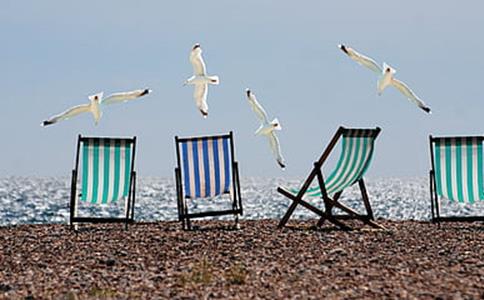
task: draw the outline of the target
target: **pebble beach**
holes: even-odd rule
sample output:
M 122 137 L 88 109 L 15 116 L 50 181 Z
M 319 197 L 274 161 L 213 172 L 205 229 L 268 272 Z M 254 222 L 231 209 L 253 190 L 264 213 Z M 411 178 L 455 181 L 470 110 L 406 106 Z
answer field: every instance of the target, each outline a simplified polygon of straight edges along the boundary
M 246 220 L 241 222 L 240 229 L 234 229 L 231 221 L 198 221 L 196 230 L 183 232 L 179 222 L 134 223 L 127 231 L 120 224 L 100 225 L 83 225 L 76 231 L 70 230 L 68 226 L 59 224 L 4 226 L 0 231 L 0 299 L 9 299 L 249 299 L 253 298 L 272 299 L 278 298 L 317 299 L 484 299 L 484 224 L 480 223 L 457 223 L 437 225 L 420 221 L 400 221 L 378 220 L 387 229 L 375 230 L 354 221 L 350 223 L 355 230 L 343 231 L 329 225 L 319 228 L 313 227 L 317 220 L 293 221 L 285 228 L 277 229 L 277 220 Z

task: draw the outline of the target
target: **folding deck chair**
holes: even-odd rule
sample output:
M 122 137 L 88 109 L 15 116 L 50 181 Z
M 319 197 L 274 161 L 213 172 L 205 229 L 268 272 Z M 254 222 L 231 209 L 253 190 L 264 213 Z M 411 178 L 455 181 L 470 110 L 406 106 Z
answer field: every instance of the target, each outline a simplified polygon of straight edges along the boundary
M 70 223 L 71 227 L 76 223 L 125 223 L 127 229 L 128 223 L 132 223 L 134 219 L 135 191 L 136 183 L 136 173 L 134 169 L 135 148 L 136 144 L 136 137 L 130 138 L 120 138 L 86 137 L 79 135 L 78 137 L 75 167 L 72 173 L 70 209 Z M 107 205 L 121 200 L 125 200 L 125 217 L 82 217 L 78 216 L 78 200 L 92 204 L 93 205 Z M 81 193 L 77 195 L 78 170 L 79 164 L 82 158 L 81 167 L 82 171 L 81 178 Z
M 352 229 L 339 220 L 346 219 L 357 219 L 362 221 L 367 224 L 377 228 L 384 228 L 375 222 L 364 182 L 363 177 L 369 166 L 373 153 L 375 140 L 379 134 L 381 128 L 369 129 L 357 129 L 340 127 L 334 136 L 318 161 L 314 163 L 313 169 L 299 190 L 287 190 L 281 187 L 277 189 L 279 193 L 289 198 L 292 202 L 279 224 L 279 228 L 285 226 L 294 211 L 299 204 L 313 212 L 320 217 L 317 226 L 321 226 L 327 220 L 332 223 L 343 229 Z M 363 215 L 344 205 L 338 201 L 344 189 L 358 182 L 367 215 Z M 325 180 L 324 178 L 322 168 L 327 159 L 342 136 L 342 149 L 339 159 L 335 168 Z M 325 207 L 324 211 L 314 206 L 304 198 L 305 196 L 314 197 L 320 197 L 324 200 Z M 335 207 L 346 213 L 345 215 L 334 215 L 332 211 Z M 310 187 L 315 178 L 318 186 Z
M 437 223 L 443 221 L 484 221 L 484 215 L 478 216 L 441 216 L 440 213 L 441 198 L 445 198 L 452 202 L 456 202 L 464 204 L 472 204 L 476 202 L 484 200 L 483 165 L 483 144 L 484 136 L 454 137 L 434 137 L 429 135 L 431 161 L 430 180 L 430 190 L 432 221 Z
M 181 138 L 175 137 L 177 165 L 175 169 L 178 215 L 184 229 L 191 229 L 191 219 L 212 216 L 217 216 L 233 214 L 235 217 L 235 223 L 238 227 L 238 216 L 243 214 L 239 177 L 238 164 L 235 160 L 234 151 L 233 132 L 228 133 L 230 134 L 210 136 Z M 202 198 L 213 198 L 213 197 L 227 194 L 230 196 L 232 208 L 217 211 L 189 212 L 187 200 L 198 201 Z

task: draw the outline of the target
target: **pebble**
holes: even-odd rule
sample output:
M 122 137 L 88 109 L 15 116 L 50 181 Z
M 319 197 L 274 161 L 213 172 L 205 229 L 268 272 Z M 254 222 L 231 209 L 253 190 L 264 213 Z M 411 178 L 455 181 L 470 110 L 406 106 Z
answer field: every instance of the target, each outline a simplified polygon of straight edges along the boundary
M 64 225 L 27 225 L 0 227 L 0 299 L 105 299 L 122 298 L 219 299 L 280 298 L 317 299 L 322 297 L 334 299 L 437 299 L 482 299 L 484 295 L 484 234 L 482 223 L 446 223 L 439 228 L 428 222 L 378 220 L 388 230 L 369 230 L 358 221 L 347 221 L 355 230 L 350 232 L 338 230 L 328 224 L 321 228 L 315 228 L 316 219 L 306 220 L 292 220 L 286 228 L 277 230 L 277 220 L 249 220 L 241 221 L 239 230 L 229 229 L 233 222 L 223 221 L 195 221 L 200 230 L 183 231 L 179 222 L 136 223 L 126 231 L 121 224 L 82 225 L 76 233 Z

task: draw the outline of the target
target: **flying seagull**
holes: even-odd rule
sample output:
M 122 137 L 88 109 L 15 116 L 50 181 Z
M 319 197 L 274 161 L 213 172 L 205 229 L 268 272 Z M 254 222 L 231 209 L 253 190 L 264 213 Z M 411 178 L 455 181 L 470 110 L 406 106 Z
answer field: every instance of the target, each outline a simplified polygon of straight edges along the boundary
M 193 76 L 192 76 L 184 82 L 184 85 L 194 85 L 194 92 L 193 96 L 195 100 L 197 106 L 204 118 L 208 116 L 207 94 L 208 92 L 208 84 L 217 85 L 219 84 L 219 76 L 210 76 L 206 74 L 206 68 L 205 63 L 202 56 L 202 50 L 200 44 L 196 43 L 193 47 L 190 54 L 190 61 L 193 67 Z
M 339 45 L 339 48 L 353 60 L 363 66 L 364 66 L 378 74 L 380 76 L 377 85 L 378 94 L 381 95 L 383 91 L 386 87 L 391 85 L 396 88 L 411 101 L 415 103 L 416 105 L 427 113 L 431 113 L 431 109 L 403 82 L 393 77 L 396 72 L 397 71 L 385 63 L 384 63 L 382 68 L 371 58 L 359 53 L 353 49 L 347 46 L 343 45 Z
M 265 135 L 269 140 L 270 146 L 274 156 L 277 162 L 282 169 L 285 169 L 286 166 L 285 161 L 282 155 L 279 141 L 275 133 L 275 130 L 281 130 L 282 128 L 277 118 L 276 118 L 270 122 L 264 109 L 257 100 L 255 95 L 248 89 L 246 89 L 247 99 L 253 111 L 255 112 L 261 123 L 260 127 L 256 130 L 255 135 Z
M 152 91 L 148 89 L 141 89 L 127 92 L 114 93 L 104 98 L 103 97 L 103 92 L 102 92 L 89 96 L 90 103 L 85 104 L 81 105 L 75 106 L 57 115 L 53 116 L 47 120 L 43 121 L 41 125 L 46 126 L 54 124 L 60 121 L 65 120 L 78 115 L 82 113 L 86 113 L 90 112 L 94 116 L 95 125 L 97 125 L 102 115 L 102 111 L 100 105 L 110 104 L 124 102 L 135 99 L 148 94 Z

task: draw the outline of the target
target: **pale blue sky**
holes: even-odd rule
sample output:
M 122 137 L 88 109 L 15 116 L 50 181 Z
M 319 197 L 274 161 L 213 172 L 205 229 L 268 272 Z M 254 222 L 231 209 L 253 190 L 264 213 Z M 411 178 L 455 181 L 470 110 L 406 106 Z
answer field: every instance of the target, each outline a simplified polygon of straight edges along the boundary
M 291 178 L 305 176 L 339 125 L 369 127 L 380 126 L 383 130 L 378 142 L 371 176 L 425 176 L 428 170 L 428 134 L 482 134 L 484 103 L 482 85 L 484 66 L 483 3 L 478 1 L 234 1 L 29 1 L 3 0 L 0 12 L 0 86 L 2 90 L 0 117 L 1 148 L 0 176 L 17 175 L 57 176 L 70 174 L 73 164 L 76 137 L 78 133 L 89 135 L 138 135 L 137 170 L 141 176 L 172 176 L 174 164 L 174 135 L 207 134 L 234 130 L 236 139 L 236 155 L 241 165 L 242 176 L 281 176 Z M 87 95 L 100 91 L 108 93 L 150 86 L 154 93 L 141 101 L 106 108 L 100 124 L 95 128 L 91 115 L 81 116 L 48 128 L 38 126 L 44 118 L 87 100 Z M 345 43 L 381 62 L 385 61 L 397 69 L 397 77 L 407 83 L 433 110 L 433 115 L 427 116 L 391 87 L 380 98 L 376 94 L 376 78 L 371 72 L 351 61 L 335 46 Z M 221 84 L 209 90 L 210 117 L 203 120 L 192 102 L 192 87 L 182 87 L 182 83 L 193 72 L 187 56 L 194 42 L 201 42 L 209 74 L 220 75 Z M 288 167 L 285 172 L 281 172 L 271 155 L 267 140 L 252 135 L 260 124 L 245 100 L 244 90 L 247 86 L 253 90 L 271 117 L 278 117 L 284 129 L 279 135 Z

